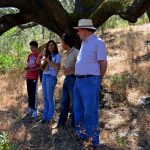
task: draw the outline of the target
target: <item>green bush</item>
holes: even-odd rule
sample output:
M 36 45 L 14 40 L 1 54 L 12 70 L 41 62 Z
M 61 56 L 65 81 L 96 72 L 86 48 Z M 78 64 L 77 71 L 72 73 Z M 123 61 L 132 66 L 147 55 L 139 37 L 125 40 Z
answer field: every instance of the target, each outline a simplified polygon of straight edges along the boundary
M 8 134 L 7 133 L 3 131 L 1 135 L 0 136 L 0 150 L 17 150 L 17 148 L 15 144 L 10 144 L 8 138 Z
M 115 86 L 120 88 L 124 87 L 125 83 L 125 76 L 117 74 L 116 74 L 112 76 L 111 79 L 111 84 Z

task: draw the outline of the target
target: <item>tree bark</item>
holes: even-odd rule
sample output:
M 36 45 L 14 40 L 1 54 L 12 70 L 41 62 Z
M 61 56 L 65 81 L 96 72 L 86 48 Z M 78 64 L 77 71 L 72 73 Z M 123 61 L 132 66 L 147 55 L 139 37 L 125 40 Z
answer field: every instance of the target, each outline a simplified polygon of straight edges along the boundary
M 129 22 L 134 23 L 135 23 L 140 16 L 144 14 L 144 12 L 145 12 L 150 9 L 150 0 L 134 0 L 134 1 L 130 7 L 127 7 L 129 8 L 125 10 L 120 12 L 119 14 L 121 18 L 122 18 L 129 21 Z
M 32 22 L 29 23 L 20 25 L 17 26 L 22 30 L 33 27 L 37 26 L 39 24 Z
M 79 39 L 76 34 L 76 33 L 73 29 L 74 26 L 77 26 L 78 20 L 81 18 L 90 18 L 93 20 L 94 26 L 98 28 L 100 26 L 110 17 L 113 15 L 119 15 L 120 17 L 133 23 L 136 22 L 137 18 L 141 16 L 143 13 L 148 11 L 150 7 L 150 0 L 132 0 L 134 1 L 128 0 L 93 0 L 75 0 L 75 8 L 73 13 L 69 14 L 63 7 L 59 1 L 60 0 L 23 0 L 25 1 L 17 0 L 1 0 L 0 3 L 0 7 L 13 7 L 17 8 L 21 11 L 20 12 L 16 14 L 11 14 L 3 16 L 0 17 L 0 35 L 4 33 L 4 32 L 17 25 L 25 24 L 31 22 L 33 22 L 41 25 L 47 28 L 55 33 L 60 36 L 64 33 L 72 34 L 75 38 L 76 44 L 78 48 L 79 46 Z

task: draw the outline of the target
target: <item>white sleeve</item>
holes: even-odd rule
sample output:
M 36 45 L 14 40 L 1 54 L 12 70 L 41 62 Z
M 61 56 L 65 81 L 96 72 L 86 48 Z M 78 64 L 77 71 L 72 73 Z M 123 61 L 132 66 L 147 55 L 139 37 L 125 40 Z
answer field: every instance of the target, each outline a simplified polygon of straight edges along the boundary
M 104 41 L 100 40 L 98 40 L 97 53 L 97 60 L 107 60 L 107 56 L 106 47 Z

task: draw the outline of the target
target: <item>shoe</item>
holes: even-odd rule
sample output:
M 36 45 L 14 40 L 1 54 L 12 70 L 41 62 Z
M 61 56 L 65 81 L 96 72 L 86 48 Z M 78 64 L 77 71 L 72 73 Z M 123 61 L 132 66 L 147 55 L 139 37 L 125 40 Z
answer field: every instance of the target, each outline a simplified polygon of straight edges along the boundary
M 33 110 L 32 115 L 31 117 L 34 118 L 36 118 L 38 114 L 37 110 Z
M 29 107 L 27 111 L 26 115 L 32 115 L 33 111 L 34 110 Z

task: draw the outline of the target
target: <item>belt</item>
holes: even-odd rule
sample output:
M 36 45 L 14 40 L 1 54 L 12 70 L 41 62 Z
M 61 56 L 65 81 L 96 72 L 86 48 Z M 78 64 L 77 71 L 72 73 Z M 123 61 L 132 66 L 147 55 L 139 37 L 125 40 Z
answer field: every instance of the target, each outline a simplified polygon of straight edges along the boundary
M 75 75 L 73 74 L 69 74 L 71 75 L 66 75 L 66 77 L 75 77 Z
M 76 76 L 78 79 L 91 77 L 96 76 L 94 75 L 76 75 Z

